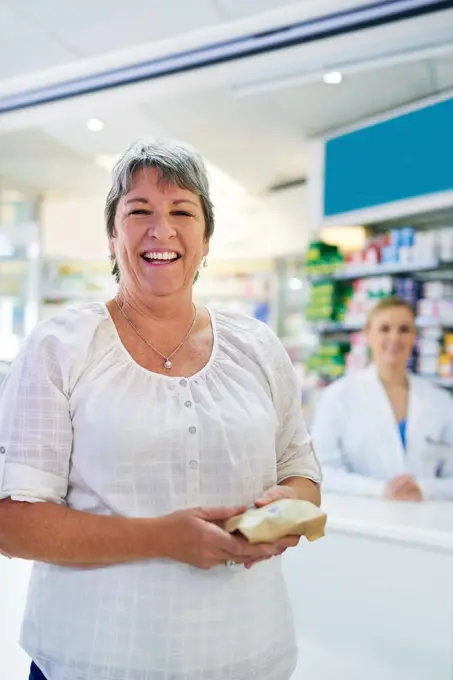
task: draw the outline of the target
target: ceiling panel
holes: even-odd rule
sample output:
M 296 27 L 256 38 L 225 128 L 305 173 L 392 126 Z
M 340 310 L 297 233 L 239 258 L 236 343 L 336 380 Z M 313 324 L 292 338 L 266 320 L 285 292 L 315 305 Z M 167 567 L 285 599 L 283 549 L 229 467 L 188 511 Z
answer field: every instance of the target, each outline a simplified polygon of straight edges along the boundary
M 298 123 L 300 129 L 305 135 L 310 136 L 351 124 L 427 96 L 433 93 L 433 84 L 429 69 L 425 63 L 400 65 L 377 71 L 365 71 L 345 78 L 342 84 L 337 86 L 330 86 L 320 82 L 275 92 L 267 96 L 284 111 L 294 124 Z
M 178 35 L 220 23 L 222 16 L 217 6 L 210 0 L 192 0 L 185 2 L 178 0 L 108 0 L 79 0 L 72 2 L 57 0 L 15 0 L 10 4 L 25 16 L 39 24 L 44 24 L 51 33 L 57 36 L 84 56 L 92 56 Z
M 432 63 L 433 75 L 438 89 L 443 90 L 453 88 L 453 55 L 452 57 L 437 60 Z
M 291 178 L 305 172 L 304 140 L 296 126 L 289 123 L 285 115 L 270 101 L 264 108 L 261 101 L 254 102 L 232 97 L 228 90 L 200 94 L 195 97 L 167 99 L 143 105 L 150 117 L 159 122 L 168 134 L 193 144 L 210 160 L 253 192 L 259 192 L 271 184 Z
M 0 79 L 9 78 L 29 72 L 48 68 L 57 64 L 68 62 L 74 59 L 74 53 L 45 29 L 35 26 L 32 21 L 17 14 L 6 6 L 0 4 Z
M 296 1 L 286 0 L 216 0 L 219 6 L 229 18 L 241 18 L 271 10 L 281 10 L 287 7 L 295 8 L 300 7 L 302 12 L 301 17 L 305 16 L 319 16 L 369 4 L 371 4 L 371 0 L 302 0 Z
M 51 137 L 74 152 L 94 158 L 99 155 L 113 155 L 124 149 L 139 137 L 154 138 L 161 138 L 165 136 L 164 131 L 150 117 L 147 112 L 141 110 L 132 104 L 126 104 L 121 107 L 116 107 L 108 111 L 100 112 L 94 109 L 91 116 L 101 119 L 105 126 L 101 132 L 90 132 L 87 127 L 85 118 L 76 114 L 65 119 L 50 123 L 42 129 Z
M 245 17 L 265 11 L 276 9 L 280 9 L 286 5 L 291 5 L 302 4 L 301 2 L 297 3 L 283 0 L 216 0 L 218 5 L 228 17 L 235 18 Z M 305 0 L 303 4 L 309 4 L 311 0 Z

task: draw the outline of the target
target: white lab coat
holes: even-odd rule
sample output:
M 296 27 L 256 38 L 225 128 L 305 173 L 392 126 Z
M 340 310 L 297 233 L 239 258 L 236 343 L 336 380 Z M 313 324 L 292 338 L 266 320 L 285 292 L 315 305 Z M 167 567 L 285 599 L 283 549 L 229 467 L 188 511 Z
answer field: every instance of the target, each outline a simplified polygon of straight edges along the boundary
M 449 393 L 423 378 L 409 375 L 409 398 L 405 450 L 402 443 L 399 428 L 384 388 L 378 377 L 376 367 L 372 366 L 339 380 L 325 390 L 315 411 L 312 434 L 316 452 L 324 474 L 323 490 L 339 493 L 382 497 L 388 481 L 400 474 L 410 474 L 415 477 L 425 499 L 453 500 L 453 399 Z

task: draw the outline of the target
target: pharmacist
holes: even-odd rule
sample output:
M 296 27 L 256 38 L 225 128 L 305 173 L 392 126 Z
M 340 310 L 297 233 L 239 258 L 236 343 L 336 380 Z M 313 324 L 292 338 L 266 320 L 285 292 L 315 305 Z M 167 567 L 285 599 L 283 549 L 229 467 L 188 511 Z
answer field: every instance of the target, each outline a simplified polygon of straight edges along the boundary
M 399 298 L 387 298 L 376 305 L 369 315 L 366 327 L 366 335 L 372 358 L 371 366 L 345 377 L 325 389 L 315 413 L 312 433 L 315 446 L 324 474 L 324 491 L 378 497 L 404 501 L 437 500 L 453 500 L 453 400 L 449 393 L 423 378 L 408 374 L 406 367 L 416 339 L 415 317 L 412 308 Z

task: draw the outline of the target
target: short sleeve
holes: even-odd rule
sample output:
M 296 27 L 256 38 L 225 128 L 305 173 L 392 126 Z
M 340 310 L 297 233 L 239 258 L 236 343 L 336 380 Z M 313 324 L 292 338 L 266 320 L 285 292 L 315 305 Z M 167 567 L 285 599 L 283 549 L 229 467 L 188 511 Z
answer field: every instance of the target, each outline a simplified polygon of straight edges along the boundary
M 67 390 L 68 354 L 55 332 L 50 332 L 45 322 L 33 332 L 13 364 L 0 389 L 0 499 L 10 497 L 15 500 L 34 502 L 48 502 L 64 503 L 67 492 L 69 465 L 72 446 L 72 428 Z
M 285 479 L 294 476 L 306 477 L 319 484 L 322 480 L 321 469 L 315 453 L 311 438 L 306 427 L 301 404 L 301 386 L 295 370 L 286 351 L 277 337 L 273 333 L 267 348 L 271 353 L 269 364 L 270 371 L 269 378 L 271 385 L 274 404 L 278 419 L 278 427 L 276 441 L 277 463 L 277 479 L 279 483 Z

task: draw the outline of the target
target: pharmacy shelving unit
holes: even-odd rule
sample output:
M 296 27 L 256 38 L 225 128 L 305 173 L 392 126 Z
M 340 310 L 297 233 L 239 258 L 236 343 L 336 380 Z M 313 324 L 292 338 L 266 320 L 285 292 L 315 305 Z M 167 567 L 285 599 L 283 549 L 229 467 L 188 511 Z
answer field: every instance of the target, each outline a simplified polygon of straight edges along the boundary
M 204 304 L 214 310 L 222 310 L 243 313 L 254 317 L 276 329 L 278 316 L 277 305 L 277 279 L 276 262 L 272 260 L 251 260 L 210 260 L 207 268 L 202 268 L 198 279 L 194 287 L 194 298 L 197 303 Z
M 243 312 L 275 326 L 275 263 L 271 261 L 244 260 L 246 261 L 226 261 L 210 262 L 208 267 L 201 269 L 199 278 L 194 287 L 194 296 L 196 301 L 213 309 L 220 309 Z M 41 298 L 40 315 L 42 319 L 53 314 L 61 308 L 76 304 L 93 301 L 105 301 L 115 295 L 117 285 L 111 274 L 109 259 L 99 260 L 61 258 L 45 259 L 41 265 Z
M 59 309 L 77 304 L 87 303 L 93 301 L 106 301 L 114 295 L 116 290 L 116 283 L 111 273 L 109 261 L 107 257 L 102 259 L 44 258 L 41 263 L 41 284 L 40 319 L 46 318 L 56 313 Z
M 421 257 L 418 262 L 386 262 L 373 265 L 344 263 L 329 273 L 307 274 L 312 284 L 321 284 L 325 282 L 353 282 L 369 279 L 379 280 L 379 277 L 412 278 L 422 283 L 428 281 L 453 282 L 453 261 L 450 250 L 444 257 L 440 252 Z M 365 324 L 365 314 L 355 315 L 346 313 L 343 321 L 311 321 L 311 329 L 318 334 L 318 347 L 330 341 L 347 342 L 349 337 L 362 331 Z M 453 313 L 445 318 L 423 315 L 419 312 L 416 323 L 421 335 L 429 330 L 439 335 L 443 332 L 453 331 Z M 415 233 L 419 229 L 425 233 L 437 234 L 443 229 L 452 229 L 446 225 L 439 229 L 439 218 L 435 213 L 429 216 L 424 216 L 422 220 L 415 220 Z M 447 389 L 453 389 L 453 373 L 445 376 L 441 374 L 437 371 L 422 371 L 423 375 Z M 400 223 L 393 221 L 376 225 L 368 225 L 368 232 L 370 236 L 381 233 L 387 229 L 397 229 Z M 318 384 L 327 384 L 336 377 L 320 372 Z M 453 296 L 450 304 L 453 311 Z M 443 211 L 443 221 L 447 217 Z M 422 365 L 419 360 L 418 368 Z
M 40 276 L 39 243 L 39 233 L 38 224 L 31 222 L 5 225 L 0 227 L 0 382 L 8 369 L 9 364 L 18 352 L 26 336 L 36 324 L 39 318 L 39 304 L 40 294 L 39 290 Z
M 387 293 L 387 283 L 380 288 L 372 281 L 365 283 L 367 278 L 383 276 L 443 283 L 437 287 L 452 298 L 436 305 L 443 313 L 430 314 L 435 286 L 430 288 L 426 303 L 418 306 L 419 344 L 427 354 L 421 353 L 418 368 L 422 374 L 437 380 L 446 387 L 451 387 L 453 370 L 449 361 L 439 363 L 441 380 L 435 374 L 435 353 L 429 354 L 453 319 L 453 300 L 448 283 L 453 280 L 453 240 L 447 233 L 453 226 L 453 176 L 451 172 L 453 98 L 450 92 L 426 99 L 334 131 L 312 140 L 310 148 L 310 182 L 309 186 L 313 239 L 329 230 L 338 234 L 354 225 L 365 228 L 370 236 L 405 227 L 406 238 L 385 243 L 385 253 L 377 243 L 374 254 L 369 250 L 360 266 L 349 264 L 336 271 L 318 271 L 313 279 L 313 285 L 328 273 L 331 281 L 344 282 L 360 281 L 353 292 L 358 294 L 348 306 L 355 316 L 360 306 L 360 295 L 367 294 L 375 299 Z M 321 335 L 332 337 L 333 332 L 343 332 L 343 337 L 356 331 L 361 322 L 351 314 L 342 316 L 344 305 L 335 317 L 345 319 L 336 328 L 330 324 L 318 328 Z M 402 291 L 412 305 L 415 301 L 417 285 L 398 283 L 398 292 Z M 444 234 L 433 249 L 432 233 L 437 230 Z M 414 229 L 416 233 L 415 252 L 408 235 Z M 317 289 L 318 297 L 317 306 L 321 306 L 324 294 Z M 448 337 L 448 355 L 453 344 Z
M 423 278 L 441 275 L 445 275 L 449 278 L 453 278 L 453 262 L 449 260 L 442 260 L 438 258 L 434 258 L 418 263 L 383 263 L 371 266 L 365 264 L 360 266 L 354 265 L 350 266 L 346 265 L 329 274 L 325 274 L 309 275 L 309 280 L 314 283 L 328 280 L 343 281 L 350 281 L 361 278 L 370 278 L 378 276 L 389 275 L 393 276 L 416 275 Z

